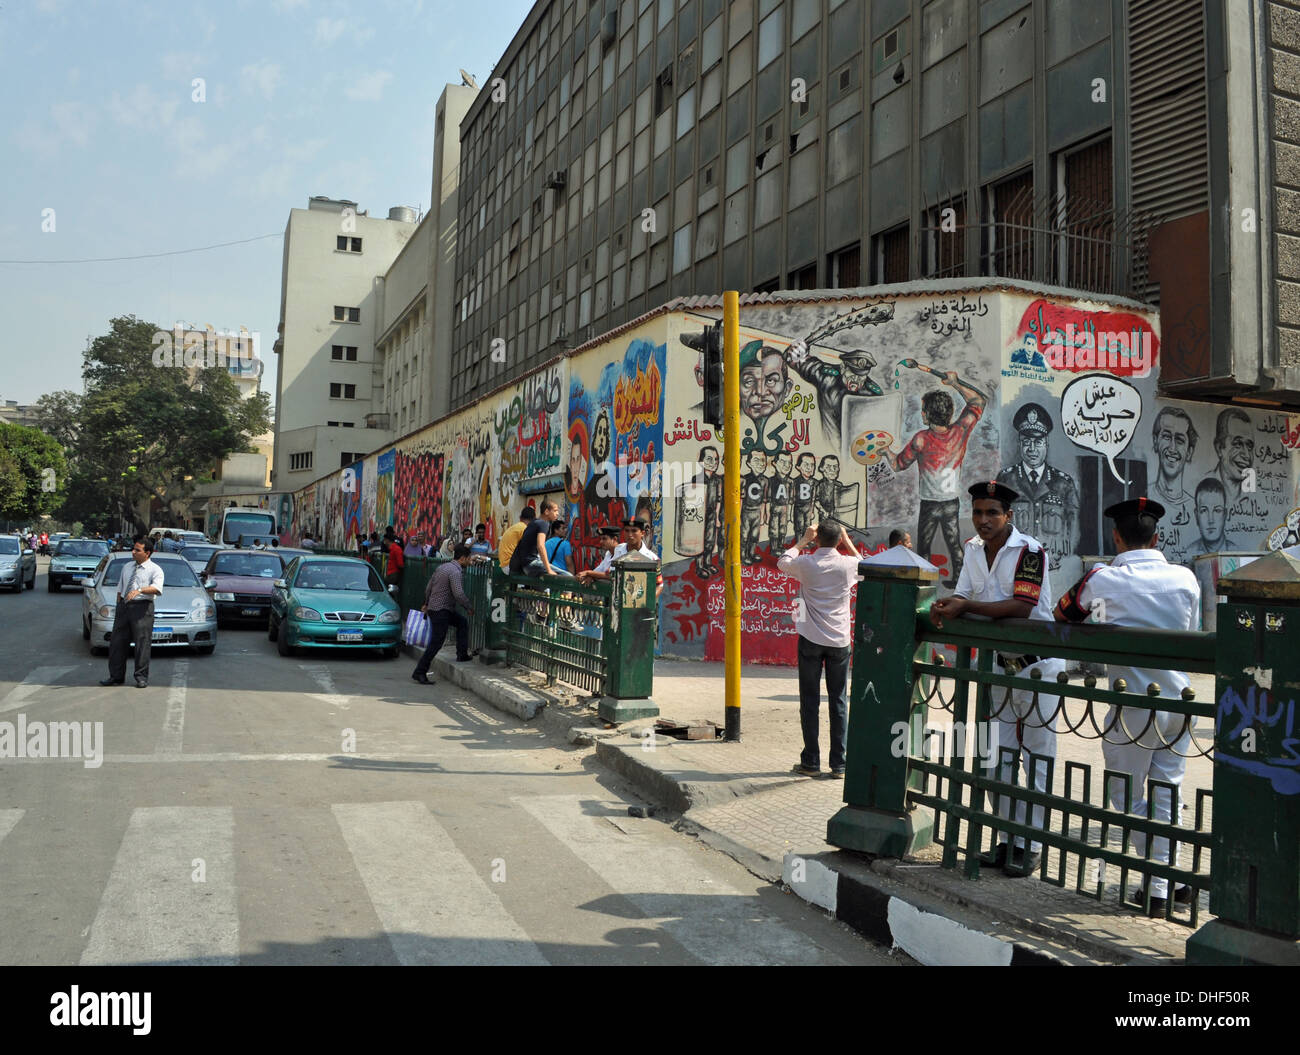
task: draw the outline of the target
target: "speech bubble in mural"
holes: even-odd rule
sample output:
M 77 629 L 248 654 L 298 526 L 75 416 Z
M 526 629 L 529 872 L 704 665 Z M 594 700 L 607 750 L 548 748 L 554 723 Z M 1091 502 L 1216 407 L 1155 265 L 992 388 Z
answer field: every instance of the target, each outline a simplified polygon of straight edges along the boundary
M 1114 461 L 1130 444 L 1142 415 L 1141 396 L 1137 389 L 1125 380 L 1106 374 L 1090 374 L 1072 381 L 1064 390 L 1061 400 L 1061 419 L 1064 433 L 1076 445 L 1104 456 L 1116 481 L 1127 484 L 1116 468 Z

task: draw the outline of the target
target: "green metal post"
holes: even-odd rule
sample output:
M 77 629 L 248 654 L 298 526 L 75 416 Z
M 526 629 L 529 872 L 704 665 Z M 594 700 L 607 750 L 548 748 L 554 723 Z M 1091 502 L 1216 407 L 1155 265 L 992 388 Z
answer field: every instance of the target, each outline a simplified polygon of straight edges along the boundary
M 508 577 L 494 560 L 487 582 L 484 602 L 476 617 L 486 621 L 484 636 L 484 650 L 479 657 L 485 663 L 505 662 L 506 653 L 505 631 L 509 607 L 506 591 L 508 587 Z
M 1188 964 L 1300 964 L 1300 767 L 1296 764 L 1300 727 L 1300 648 L 1300 561 L 1278 552 L 1248 564 L 1220 580 L 1216 591 L 1227 599 L 1218 608 L 1216 636 L 1216 701 L 1210 911 L 1215 917 L 1186 942 Z
M 937 574 L 917 568 L 872 567 L 857 587 L 844 800 L 846 804 L 827 823 L 827 842 L 841 848 L 898 858 L 932 842 L 932 814 L 908 809 L 906 798 L 909 785 L 920 776 L 909 772 L 908 752 L 917 749 L 924 722 L 924 705 L 913 701 L 913 661 L 918 642 L 916 630 L 918 609 L 933 599 Z
M 630 555 L 613 562 L 611 575 L 612 591 L 609 614 L 602 643 L 606 664 L 606 689 L 598 704 L 598 714 L 603 720 L 616 723 L 638 718 L 659 716 L 659 710 L 652 699 L 654 654 L 657 637 L 657 580 L 660 564 L 634 555 Z

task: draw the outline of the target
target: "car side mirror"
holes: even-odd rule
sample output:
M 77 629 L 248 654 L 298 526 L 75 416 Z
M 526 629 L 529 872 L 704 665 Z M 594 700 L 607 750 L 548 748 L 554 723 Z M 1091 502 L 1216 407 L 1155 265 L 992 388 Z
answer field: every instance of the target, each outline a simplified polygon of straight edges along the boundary
M 94 582 L 93 578 L 87 578 L 83 577 L 76 580 L 77 584 L 82 586 L 84 588 L 92 587 Z
M 387 592 L 391 594 L 396 594 L 398 591 L 398 586 L 395 584 L 390 584 L 387 588 Z
M 207 578 L 203 584 L 204 588 L 210 590 L 215 589 L 218 584 L 214 578 Z
M 287 588 L 286 580 L 282 578 L 278 578 L 273 581 L 273 588 L 283 589 Z

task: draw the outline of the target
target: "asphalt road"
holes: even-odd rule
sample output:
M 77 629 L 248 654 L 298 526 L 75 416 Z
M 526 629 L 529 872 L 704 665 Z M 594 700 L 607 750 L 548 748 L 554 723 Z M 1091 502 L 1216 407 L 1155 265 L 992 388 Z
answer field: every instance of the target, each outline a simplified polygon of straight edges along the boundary
M 733 964 L 895 964 L 896 957 L 659 821 L 626 815 L 635 796 L 583 752 L 483 706 L 452 685 L 420 686 L 410 680 L 411 661 L 333 652 L 284 660 L 262 631 L 222 629 L 213 657 L 155 649 L 148 689 L 99 687 L 107 659 L 91 656 L 80 634 L 80 591 L 48 595 L 42 558 L 35 592 L 0 594 L 0 753 L 40 749 L 39 735 L 75 758 L 0 758 L 0 962 L 7 964 L 417 964 L 434 963 Z

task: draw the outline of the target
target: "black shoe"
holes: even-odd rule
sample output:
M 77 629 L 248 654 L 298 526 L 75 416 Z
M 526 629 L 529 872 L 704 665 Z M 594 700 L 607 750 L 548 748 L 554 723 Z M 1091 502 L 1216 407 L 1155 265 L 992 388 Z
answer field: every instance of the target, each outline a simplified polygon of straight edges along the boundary
M 1150 906 L 1147 912 L 1149 917 L 1165 916 L 1168 898 L 1164 897 L 1153 896 L 1150 900 Z M 1176 885 L 1174 893 L 1174 901 L 1176 905 L 1189 905 L 1193 899 L 1192 889 L 1186 885 Z M 1132 902 L 1141 907 L 1145 901 L 1146 889 L 1144 885 L 1134 891 L 1131 898 Z
M 427 677 L 426 675 L 420 675 L 413 673 L 411 676 L 414 681 L 421 684 L 434 684 Z
M 1003 867 L 1003 874 L 1015 878 L 1022 878 L 1032 874 L 1038 869 L 1041 859 L 1041 853 L 1032 851 L 1028 852 L 1023 848 L 1017 847 L 1011 853 L 1007 862 Z
M 148 685 L 147 679 L 139 678 L 135 678 L 135 687 L 142 689 L 147 687 Z
M 118 679 L 107 678 L 99 681 L 99 685 L 104 686 L 119 686 L 124 684 L 124 680 Z
M 1004 842 L 997 845 L 995 853 L 991 854 L 982 854 L 980 857 L 980 864 L 985 867 L 996 868 L 1000 869 L 1005 867 L 1007 861 L 1008 849 L 1008 844 Z

